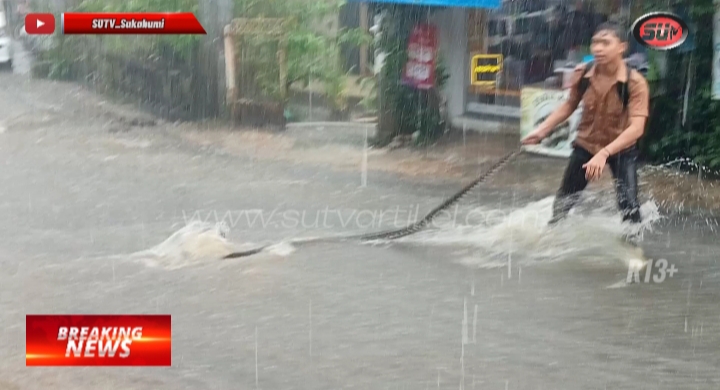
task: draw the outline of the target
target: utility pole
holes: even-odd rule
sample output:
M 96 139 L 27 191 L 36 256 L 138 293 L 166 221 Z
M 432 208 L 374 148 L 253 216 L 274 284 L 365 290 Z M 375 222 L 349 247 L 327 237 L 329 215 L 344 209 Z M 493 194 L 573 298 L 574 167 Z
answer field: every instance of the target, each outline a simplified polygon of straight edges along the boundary
M 218 0 L 218 12 L 218 37 L 216 44 L 218 65 L 217 90 L 217 100 L 219 103 L 219 114 L 223 117 L 228 117 L 229 111 L 227 99 L 226 86 L 225 58 L 224 53 L 224 27 L 230 23 L 234 17 L 234 0 Z
M 214 57 L 213 42 L 217 33 L 216 23 L 217 17 L 217 0 L 206 0 L 199 2 L 198 15 L 198 19 L 206 31 L 207 35 L 201 37 L 199 49 L 197 53 L 194 80 L 195 116 L 198 118 L 212 118 L 217 116 L 218 110 L 217 98 L 214 92 L 217 88 L 217 75 L 218 71 L 216 61 L 211 61 Z
M 195 115 L 200 118 L 217 118 L 225 113 L 225 85 L 223 37 L 223 27 L 232 20 L 234 9 L 232 0 L 204 0 L 199 2 L 198 18 L 208 34 L 201 38 L 199 52 L 196 61 L 196 71 L 194 83 L 195 99 Z
M 370 70 L 368 68 L 368 52 L 369 48 L 367 44 L 362 44 L 360 48 L 359 59 L 360 65 L 360 76 L 366 76 L 370 74 Z M 360 3 L 359 16 L 359 22 L 360 28 L 366 34 L 369 30 L 369 24 L 368 17 L 369 15 L 368 4 L 364 2 Z
M 384 66 L 386 54 L 379 46 L 382 39 L 382 35 L 389 32 L 382 32 L 384 18 L 388 17 L 383 11 L 374 15 L 374 21 L 373 25 L 369 30 L 374 37 L 375 44 L 374 63 L 374 72 L 376 79 L 377 87 L 376 89 L 378 106 L 378 114 L 377 133 L 375 142 L 382 144 L 389 143 L 396 129 L 396 119 L 390 106 L 386 100 L 385 91 L 390 80 L 386 80 Z

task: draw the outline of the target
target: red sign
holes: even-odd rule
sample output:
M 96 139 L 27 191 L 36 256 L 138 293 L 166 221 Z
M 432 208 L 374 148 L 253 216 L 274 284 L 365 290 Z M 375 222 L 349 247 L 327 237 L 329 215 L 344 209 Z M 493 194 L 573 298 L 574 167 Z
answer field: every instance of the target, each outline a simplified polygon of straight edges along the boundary
M 26 366 L 171 366 L 171 315 L 26 315 Z
M 193 13 L 63 13 L 62 18 L 62 24 L 63 34 L 185 34 L 207 34 Z
M 403 76 L 403 83 L 418 89 L 429 89 L 433 87 L 435 83 L 435 63 L 437 47 L 437 35 L 435 26 L 425 24 L 420 24 L 415 26 L 409 38 L 408 51 L 408 60 L 404 69 Z
M 49 35 L 54 33 L 55 29 L 55 19 L 53 14 L 44 14 L 32 13 L 25 16 L 25 30 L 27 34 L 34 35 Z
M 689 32 L 688 26 L 683 19 L 674 14 L 665 12 L 657 12 L 644 15 L 635 21 L 632 29 L 634 37 L 638 42 L 647 47 L 658 50 L 667 50 L 678 47 L 684 43 L 688 36 Z

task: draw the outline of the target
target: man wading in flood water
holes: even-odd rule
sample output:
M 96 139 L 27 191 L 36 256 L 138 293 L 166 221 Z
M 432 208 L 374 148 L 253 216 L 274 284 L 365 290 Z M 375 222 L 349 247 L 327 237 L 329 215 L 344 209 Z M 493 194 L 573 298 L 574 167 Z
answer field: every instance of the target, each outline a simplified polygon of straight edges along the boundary
M 616 182 L 617 200 L 624 220 L 637 224 L 641 222 L 640 208 L 637 196 L 637 160 L 638 154 L 637 141 L 643 134 L 648 115 L 649 89 L 644 77 L 625 63 L 623 56 L 628 46 L 626 33 L 620 26 L 610 23 L 602 23 L 592 37 L 591 49 L 594 59 L 590 64 L 578 66 L 575 71 L 568 100 L 555 111 L 531 133 L 522 140 L 523 145 L 538 144 L 552 133 L 557 125 L 566 120 L 583 101 L 583 110 L 573 151 L 553 206 L 553 216 L 549 224 L 554 224 L 566 216 L 579 199 L 581 191 L 587 186 L 588 182 L 597 180 L 602 176 L 605 166 L 609 164 Z M 624 237 L 635 244 L 636 236 Z

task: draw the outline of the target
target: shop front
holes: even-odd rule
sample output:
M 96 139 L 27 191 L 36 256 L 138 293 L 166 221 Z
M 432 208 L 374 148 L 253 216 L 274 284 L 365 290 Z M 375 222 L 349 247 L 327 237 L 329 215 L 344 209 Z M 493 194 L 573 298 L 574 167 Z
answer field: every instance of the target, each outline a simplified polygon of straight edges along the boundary
M 500 57 L 502 71 L 496 72 L 495 84 L 476 84 L 473 77 L 468 85 L 466 111 L 471 113 L 521 118 L 522 88 L 561 88 L 564 70 L 582 61 L 589 53 L 589 45 L 594 28 L 601 23 L 608 20 L 613 13 L 620 12 L 620 4 L 606 1 L 558 1 L 539 0 L 531 2 L 507 1 L 499 9 L 485 12 L 469 11 L 468 20 L 468 56 L 470 60 L 477 55 L 494 55 Z M 489 72 L 487 68 L 480 67 L 476 73 Z M 475 24 L 483 27 L 474 29 Z
M 469 76 L 465 85 L 464 116 L 497 119 L 504 121 L 520 121 L 521 134 L 527 134 L 567 98 L 570 76 L 576 65 L 591 60 L 590 41 L 597 25 L 612 19 L 629 26 L 631 16 L 640 12 L 642 5 L 639 1 L 631 2 L 615 0 L 570 1 L 562 0 L 537 0 L 533 1 L 504 1 L 500 8 L 493 10 L 467 10 L 467 27 L 466 59 L 469 69 Z M 569 154 L 574 133 L 580 114 L 581 108 L 549 139 L 534 149 L 543 154 L 565 156 Z
M 418 29 L 432 33 L 426 38 L 410 39 L 407 50 L 409 62 L 402 69 L 402 85 L 421 91 L 432 82 L 430 75 L 435 73 L 428 70 L 436 66 L 436 70 L 441 67 L 445 70 L 442 91 L 436 90 L 434 84 L 429 93 L 421 92 L 420 95 L 426 94 L 439 103 L 442 118 L 453 122 L 464 115 L 468 80 L 467 45 L 467 16 L 470 11 L 487 11 L 501 7 L 502 0 L 349 0 L 353 1 L 366 1 L 372 4 L 369 8 L 373 10 L 373 25 L 369 30 L 378 42 L 383 35 L 382 26 L 389 14 L 383 5 L 390 4 L 407 5 L 408 7 L 391 7 L 395 10 L 403 10 L 423 11 L 427 10 L 427 20 L 423 16 L 409 32 L 412 36 Z M 380 133 L 389 134 L 397 130 L 391 114 L 384 115 L 381 109 L 378 128 Z M 383 52 L 376 46 L 374 53 L 374 74 L 379 75 L 389 54 Z M 446 126 L 448 121 L 443 121 Z
M 433 7 L 430 23 L 437 35 L 437 44 L 432 50 L 449 75 L 443 90 L 447 103 L 447 111 L 454 126 L 481 131 L 507 131 L 506 123 L 521 122 L 521 133 L 528 132 L 565 99 L 570 74 L 577 64 L 588 60 L 592 35 L 598 25 L 608 20 L 616 20 L 629 27 L 633 16 L 638 15 L 643 5 L 641 0 L 383 0 L 378 3 L 402 3 Z M 551 149 L 547 154 L 566 155 L 573 137 L 578 112 L 544 147 Z

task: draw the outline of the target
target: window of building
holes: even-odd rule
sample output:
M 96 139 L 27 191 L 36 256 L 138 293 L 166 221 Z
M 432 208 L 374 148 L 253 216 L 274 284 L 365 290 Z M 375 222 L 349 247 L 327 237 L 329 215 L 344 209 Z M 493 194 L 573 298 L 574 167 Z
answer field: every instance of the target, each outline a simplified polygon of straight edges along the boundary
M 520 95 L 523 87 L 551 88 L 562 88 L 563 74 L 559 71 L 563 68 L 571 67 L 580 62 L 589 54 L 590 43 L 595 27 L 609 19 L 608 11 L 618 12 L 606 4 L 608 0 L 598 0 L 579 2 L 566 2 L 555 0 L 551 3 L 543 0 L 508 2 L 499 10 L 487 12 L 486 18 L 481 18 L 488 24 L 482 52 L 468 50 L 468 61 L 475 54 L 503 54 L 502 72 L 497 75 L 497 81 L 493 88 L 482 88 L 468 84 L 467 107 L 476 107 L 483 105 L 509 105 L 517 108 L 519 117 Z M 469 19 L 469 23 L 480 23 L 480 18 Z

